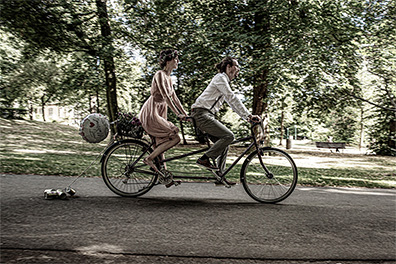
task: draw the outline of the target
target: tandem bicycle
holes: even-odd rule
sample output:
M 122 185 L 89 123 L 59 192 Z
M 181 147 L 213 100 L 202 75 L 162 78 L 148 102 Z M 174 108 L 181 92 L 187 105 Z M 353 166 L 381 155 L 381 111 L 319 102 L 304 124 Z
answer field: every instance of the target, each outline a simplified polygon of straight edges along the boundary
M 106 149 L 101 159 L 101 171 L 104 182 L 111 191 L 118 195 L 128 197 L 137 197 L 149 192 L 155 185 L 162 184 L 177 183 L 176 179 L 195 180 L 205 180 L 221 182 L 226 187 L 231 188 L 224 179 L 236 166 L 244 158 L 239 174 L 240 181 L 248 195 L 255 200 L 262 203 L 277 203 L 287 198 L 295 189 L 298 178 L 297 168 L 291 156 L 284 151 L 276 148 L 263 146 L 265 135 L 263 121 L 251 124 L 250 136 L 240 138 L 233 141 L 230 145 L 235 145 L 244 142 L 248 143 L 246 147 L 226 169 L 222 174 L 200 168 L 201 172 L 195 172 L 191 168 L 199 168 L 195 163 L 197 154 L 207 151 L 210 146 L 209 137 L 205 136 L 207 147 L 186 153 L 178 154 L 173 153 L 170 157 L 160 160 L 157 156 L 154 163 L 162 175 L 160 175 L 142 161 L 153 151 L 153 142 L 147 139 L 139 138 L 126 138 L 122 135 L 115 135 L 115 142 Z M 176 172 L 172 169 L 164 169 L 164 162 L 169 168 L 172 162 L 178 162 L 182 159 L 187 159 L 186 166 L 182 166 L 184 170 Z M 192 121 L 195 133 L 198 132 L 193 118 L 189 117 Z M 199 176 L 202 171 L 206 172 L 203 176 Z

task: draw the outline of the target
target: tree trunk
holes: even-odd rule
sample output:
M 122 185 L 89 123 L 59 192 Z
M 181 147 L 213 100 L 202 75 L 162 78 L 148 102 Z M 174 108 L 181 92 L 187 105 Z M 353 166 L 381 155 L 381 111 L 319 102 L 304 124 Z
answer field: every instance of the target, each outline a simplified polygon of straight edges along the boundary
M 107 60 L 105 58 L 104 62 L 105 66 L 106 84 L 106 95 L 107 99 L 108 111 L 109 119 L 112 121 L 116 120 L 116 116 L 118 111 L 117 97 L 116 90 L 116 85 L 115 70 L 113 58 Z
M 267 121 L 268 122 L 264 123 L 264 131 L 265 135 L 264 140 L 264 146 L 269 146 L 271 145 L 270 132 L 270 113 L 267 112 L 264 116 L 263 119 L 264 117 Z
M 282 142 L 284 133 L 284 110 L 282 109 L 281 115 L 281 119 L 280 134 L 280 141 L 279 145 L 282 146 Z
M 34 108 L 33 110 L 33 105 L 30 101 L 29 104 L 29 119 L 32 120 L 33 120 L 33 114 Z
M 45 116 L 45 103 L 44 96 L 41 97 L 41 101 L 42 115 L 44 123 L 46 121 Z
M 92 99 L 90 94 L 88 95 L 89 105 L 89 113 L 93 113 L 92 108 Z
M 268 95 L 268 71 L 267 69 L 262 72 L 262 73 L 257 80 L 259 84 L 253 88 L 253 114 L 256 115 L 260 115 L 260 116 L 267 111 L 267 104 L 265 101 Z
M 264 143 L 265 147 L 270 145 L 270 130 L 269 128 L 270 124 L 268 110 L 268 105 L 265 99 L 268 97 L 268 71 L 267 69 L 262 72 L 262 73 L 258 81 L 259 84 L 255 87 L 253 89 L 253 109 L 252 114 L 261 116 L 263 119 L 267 119 L 267 122 L 264 123 L 264 128 L 265 134 Z
M 253 114 L 261 116 L 267 109 L 267 104 L 265 100 L 268 95 L 268 78 L 269 70 L 268 66 L 263 68 L 260 72 L 257 73 L 254 79 L 256 84 L 253 88 Z M 261 12 L 256 12 L 254 20 L 255 20 L 255 31 L 261 32 L 265 36 L 269 34 L 269 15 Z M 267 37 L 264 42 L 260 42 L 255 45 L 253 50 L 260 50 L 265 54 L 270 47 L 271 43 L 271 39 Z
M 113 53 L 114 49 L 112 43 L 112 38 L 106 4 L 107 0 L 96 0 L 96 3 L 98 12 L 99 22 L 101 30 L 101 34 L 103 38 L 103 45 L 102 52 L 100 52 L 100 57 L 102 57 L 104 62 L 104 66 L 106 81 L 106 95 L 107 99 L 108 113 L 110 121 L 116 120 L 117 111 L 118 107 L 117 100 L 116 83 L 115 66 L 114 62 Z M 111 129 L 113 133 L 115 133 L 115 129 L 113 126 Z
M 388 145 L 392 150 L 396 149 L 396 119 L 394 119 L 390 121 L 390 127 Z
M 100 105 L 99 96 L 99 92 L 97 89 L 96 94 L 96 112 L 99 113 L 100 113 Z
M 359 152 L 362 148 L 364 143 L 364 110 L 363 105 L 361 109 L 360 126 L 360 135 L 359 148 Z
M 263 67 L 261 71 L 257 73 L 254 79 L 256 84 L 253 88 L 253 97 L 252 114 L 261 116 L 263 118 L 267 118 L 267 122 L 264 123 L 265 125 L 264 129 L 266 133 L 265 136 L 264 143 L 267 147 L 270 144 L 269 123 L 268 107 L 266 99 L 268 98 L 268 89 L 269 83 L 268 79 L 269 71 L 269 67 Z M 257 51 L 259 50 L 265 54 L 271 47 L 271 40 L 269 36 L 270 24 L 270 17 L 268 13 L 262 10 L 254 13 L 254 19 L 255 31 L 258 32 L 265 37 L 263 41 L 259 42 L 254 45 L 253 50 Z

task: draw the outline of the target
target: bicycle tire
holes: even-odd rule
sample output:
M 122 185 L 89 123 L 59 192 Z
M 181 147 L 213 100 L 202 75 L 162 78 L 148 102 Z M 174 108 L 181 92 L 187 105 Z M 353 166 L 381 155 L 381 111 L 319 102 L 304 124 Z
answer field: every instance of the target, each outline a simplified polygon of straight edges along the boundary
M 121 196 L 132 197 L 136 197 L 147 193 L 156 183 L 158 175 L 153 172 L 150 167 L 143 163 L 143 159 L 150 154 L 152 150 L 149 145 L 139 140 L 127 139 L 115 143 L 107 149 L 103 156 L 101 170 L 103 179 L 108 188 L 115 193 Z M 144 151 L 146 153 L 136 162 L 137 159 L 141 156 Z M 158 160 L 155 160 L 155 162 L 158 168 Z
M 297 168 L 292 158 L 285 152 L 279 149 L 268 147 L 253 151 L 245 160 L 241 169 L 240 175 L 240 179 L 247 194 L 255 200 L 262 203 L 277 203 L 287 198 L 295 189 L 298 179 L 298 175 Z M 263 162 L 263 163 L 270 173 L 268 174 L 262 165 L 259 159 L 259 153 Z

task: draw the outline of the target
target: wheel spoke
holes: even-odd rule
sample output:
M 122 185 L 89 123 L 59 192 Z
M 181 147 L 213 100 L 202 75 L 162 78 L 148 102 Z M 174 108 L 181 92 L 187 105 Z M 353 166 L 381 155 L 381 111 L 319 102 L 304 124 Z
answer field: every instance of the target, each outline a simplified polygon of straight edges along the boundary
M 105 182 L 109 189 L 121 196 L 131 196 L 133 197 L 141 195 L 145 193 L 152 188 L 156 180 L 156 175 L 148 169 L 150 168 L 142 162 L 143 158 L 148 155 L 152 151 L 147 151 L 144 156 L 139 159 L 144 150 L 148 149 L 148 146 L 143 142 L 136 140 L 125 140 L 120 143 L 111 147 L 106 156 L 102 164 L 102 175 Z M 137 166 L 141 169 L 136 169 Z
M 283 200 L 289 196 L 294 189 L 297 182 L 297 169 L 291 157 L 286 153 L 280 150 L 272 148 L 264 148 L 260 150 L 260 158 L 257 151 L 249 155 L 242 168 L 241 173 L 241 180 L 246 191 L 255 200 L 266 203 L 275 203 Z M 263 169 L 262 163 L 267 168 Z M 267 175 L 266 171 L 271 173 Z M 262 164 L 260 161 L 261 158 Z

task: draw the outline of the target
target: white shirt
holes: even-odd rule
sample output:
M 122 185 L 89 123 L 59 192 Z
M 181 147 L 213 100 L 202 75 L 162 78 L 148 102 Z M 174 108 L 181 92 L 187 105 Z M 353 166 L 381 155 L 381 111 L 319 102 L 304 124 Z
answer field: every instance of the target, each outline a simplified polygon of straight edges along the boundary
M 237 113 L 243 120 L 248 120 L 250 113 L 244 105 L 231 89 L 229 83 L 230 79 L 226 73 L 217 73 L 213 78 L 210 83 L 201 95 L 197 98 L 195 102 L 192 106 L 192 108 L 204 108 L 209 110 L 213 113 L 217 113 L 225 100 L 229 104 L 233 111 Z M 220 95 L 222 97 L 219 99 Z

